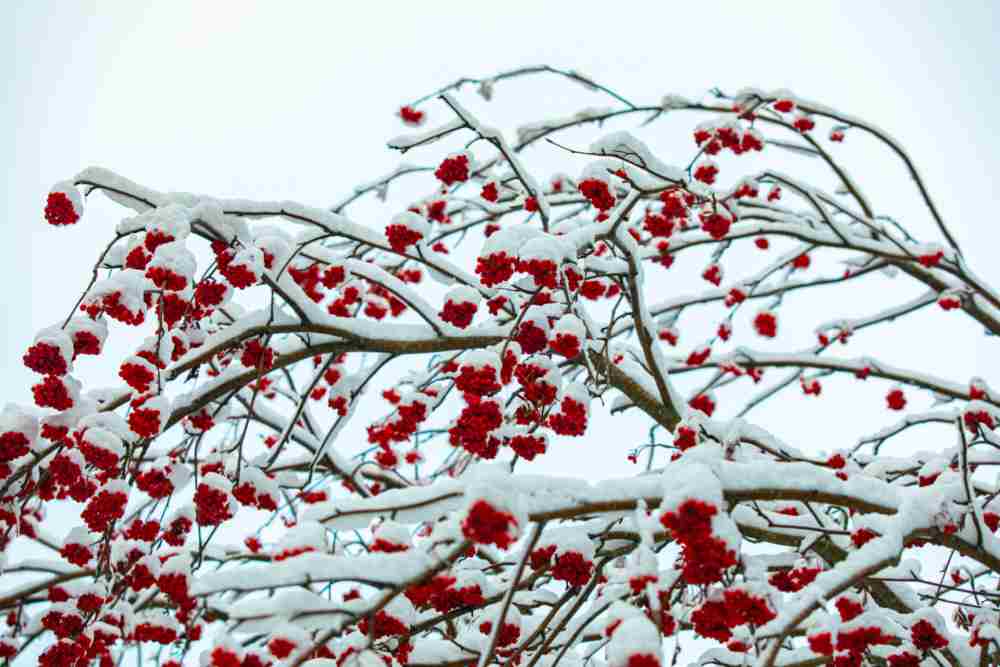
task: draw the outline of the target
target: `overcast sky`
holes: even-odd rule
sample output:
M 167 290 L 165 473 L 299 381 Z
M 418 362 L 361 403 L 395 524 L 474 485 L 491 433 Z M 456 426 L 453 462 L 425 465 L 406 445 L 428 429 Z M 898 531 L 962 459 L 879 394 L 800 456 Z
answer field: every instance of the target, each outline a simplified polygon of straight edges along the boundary
M 321 205 L 338 199 L 356 183 L 391 169 L 400 158 L 385 148 L 385 139 L 401 132 L 394 108 L 462 75 L 480 76 L 515 65 L 547 63 L 579 69 L 642 102 L 655 103 L 667 91 L 696 96 L 709 87 L 784 87 L 864 117 L 889 130 L 910 150 L 976 270 L 998 285 L 996 195 L 1000 140 L 997 132 L 998 4 L 992 3 L 907 3 L 768 3 L 750 8 L 744 3 L 376 3 L 131 2 L 23 3 L 0 23 L 9 30 L 4 125 L 9 128 L 0 262 L 10 288 L 2 306 L 7 326 L 0 332 L 2 399 L 26 401 L 31 377 L 19 359 L 37 329 L 63 319 L 85 285 L 92 263 L 125 210 L 96 202 L 80 226 L 59 231 L 40 222 L 47 188 L 88 165 L 103 165 L 154 188 L 263 199 L 286 198 Z M 984 337 L 969 324 L 954 325 L 934 311 L 879 339 L 894 361 L 939 372 L 959 381 L 997 373 L 997 362 Z M 899 165 L 862 143 L 844 149 L 878 212 L 898 216 L 929 239 L 933 231 L 916 193 Z M 550 78 L 499 89 L 486 121 L 506 127 L 608 101 Z M 780 433 L 790 438 L 809 434 L 810 418 L 823 416 L 829 405 L 795 398 L 796 420 L 780 404 L 759 418 L 782 418 Z M 846 299 L 846 312 L 828 312 L 806 301 L 807 328 L 833 315 L 860 316 L 901 299 L 860 290 Z M 539 170 L 580 167 L 547 146 L 526 156 Z M 878 388 L 868 418 L 874 427 L 886 423 Z M 696 118 L 690 116 L 678 130 L 684 140 Z M 448 120 L 446 110 L 430 105 L 435 120 Z M 691 292 L 701 285 L 681 285 L 675 292 Z M 433 150 L 414 159 L 436 160 Z M 823 442 L 824 449 L 853 444 Z
M 400 158 L 384 147 L 386 139 L 403 131 L 392 112 L 402 104 L 462 75 L 480 76 L 518 65 L 547 63 L 581 70 L 643 103 L 655 103 L 668 91 L 694 96 L 715 85 L 731 91 L 743 86 L 783 87 L 863 117 L 888 130 L 910 150 L 975 271 L 1000 286 L 996 208 L 1000 155 L 998 76 L 1000 72 L 1000 3 L 987 1 L 933 2 L 538 2 L 182 2 L 5 2 L 0 9 L 6 88 L 0 120 L 7 129 L 0 265 L 8 296 L 0 304 L 6 326 L 0 330 L 0 401 L 29 401 L 31 376 L 19 360 L 38 328 L 63 320 L 89 278 L 90 267 L 126 210 L 97 203 L 77 227 L 58 231 L 41 222 L 45 195 L 52 184 L 90 165 L 102 165 L 154 188 L 263 199 L 295 199 L 320 206 L 338 199 L 360 181 L 388 172 Z M 864 352 L 883 351 L 893 363 L 931 370 L 961 383 L 978 374 L 1000 385 L 996 347 L 974 327 L 945 320 L 936 309 L 884 334 Z M 852 446 L 839 437 L 887 424 L 881 387 L 852 393 L 854 402 L 869 401 L 848 419 L 831 419 L 830 404 L 805 401 L 797 394 L 754 415 L 781 435 L 809 450 Z M 894 161 L 868 154 L 874 143 L 843 148 L 879 213 L 897 216 L 929 239 L 933 230 L 910 181 Z M 500 89 L 486 121 L 508 129 L 539 117 L 563 115 L 607 100 L 549 78 Z M 907 287 L 896 297 L 873 290 L 840 296 L 837 312 L 816 301 L 800 303 L 806 330 L 835 315 L 860 316 L 916 292 Z M 551 149 L 536 149 L 525 157 L 542 175 L 566 161 Z M 553 469 L 580 465 L 568 448 L 544 464 Z M 597 432 L 622 449 L 621 431 L 606 428 Z M 427 107 L 437 120 L 448 120 L 445 109 Z M 677 286 L 676 294 L 701 289 L 694 284 Z M 921 397 L 914 406 L 927 408 L 931 398 Z M 579 161 L 561 168 L 575 174 Z M 413 159 L 436 160 L 432 151 Z M 829 425 L 816 434 L 816 419 Z

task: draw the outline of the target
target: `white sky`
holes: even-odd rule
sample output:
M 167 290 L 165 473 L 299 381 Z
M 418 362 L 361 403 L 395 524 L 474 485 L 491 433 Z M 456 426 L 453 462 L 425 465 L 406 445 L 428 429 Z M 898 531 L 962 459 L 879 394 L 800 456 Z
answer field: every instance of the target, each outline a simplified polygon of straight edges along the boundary
M 996 122 L 1000 11 L 996 2 L 963 2 L 958 12 L 941 3 L 768 3 L 766 10 L 739 3 L 472 3 L 34 2 L 3 5 L 8 87 L 2 121 L 9 128 L 0 260 L 11 288 L 3 306 L 7 326 L 0 332 L 2 399 L 26 400 L 30 375 L 19 360 L 35 330 L 64 318 L 89 276 L 89 268 L 124 211 L 111 206 L 95 207 L 82 225 L 64 231 L 39 222 L 49 185 L 91 164 L 106 166 L 154 188 L 257 198 L 292 198 L 319 205 L 338 199 L 357 182 L 386 172 L 399 160 L 383 143 L 401 130 L 393 109 L 461 75 L 481 75 L 520 64 L 548 63 L 576 68 L 638 100 L 654 102 L 667 92 L 695 95 L 709 86 L 787 88 L 862 116 L 891 131 L 910 150 L 976 270 L 1000 283 L 996 259 L 995 182 L 1000 151 Z M 486 120 L 506 128 L 542 117 L 565 114 L 607 101 L 546 77 L 500 90 Z M 915 192 L 896 163 L 861 153 L 851 165 L 879 212 L 899 216 L 926 235 L 932 232 Z M 976 331 L 940 371 L 960 381 L 998 368 Z M 527 153 L 529 163 L 572 172 L 581 166 L 546 148 Z M 945 343 L 955 333 L 942 317 L 928 317 L 920 328 Z M 809 327 L 836 314 L 860 315 L 886 300 L 880 298 L 867 309 L 819 311 L 804 323 Z M 667 128 L 686 142 L 694 115 Z M 433 150 L 414 156 L 417 162 L 438 159 Z M 927 346 L 913 350 L 918 364 Z M 429 107 L 438 120 L 445 111 Z M 595 136 L 589 127 L 580 140 Z
M 9 52 L 0 62 L 8 86 L 0 118 L 7 130 L 0 265 L 9 293 L 0 305 L 6 325 L 0 333 L 0 401 L 29 401 L 31 376 L 19 360 L 36 330 L 64 318 L 88 279 L 91 265 L 125 210 L 96 204 L 80 225 L 68 230 L 51 229 L 40 220 L 48 187 L 89 165 L 104 165 L 153 188 L 262 199 L 295 199 L 320 206 L 338 199 L 356 183 L 389 171 L 398 161 L 384 140 L 403 131 L 392 112 L 400 105 L 462 75 L 482 76 L 511 66 L 547 63 L 581 70 L 642 103 L 655 103 L 668 91 L 693 96 L 712 86 L 784 88 L 872 120 L 908 147 L 975 270 L 998 286 L 996 195 L 999 147 L 1000 2 L 785 2 L 749 3 L 427 2 L 273 2 L 6 2 L 0 9 L 1 42 Z M 923 368 L 961 382 L 980 374 L 1000 386 L 996 346 L 969 325 L 934 310 L 864 341 L 863 351 L 902 365 Z M 839 398 L 808 402 L 793 393 L 753 417 L 807 449 L 849 447 L 858 433 L 887 424 L 880 387 L 844 384 Z M 495 105 L 476 104 L 487 122 L 512 130 L 515 125 L 608 101 L 549 78 L 498 89 Z M 866 153 L 874 144 L 862 142 L 842 149 L 879 213 L 895 215 L 929 239 L 933 231 L 911 184 L 896 162 Z M 805 299 L 795 306 L 803 318 L 803 346 L 813 325 L 838 315 L 858 316 L 903 300 L 911 287 L 895 295 L 888 280 L 879 289 L 845 295 L 836 301 Z M 547 148 L 526 155 L 541 178 L 556 168 L 573 174 L 582 166 Z M 630 445 L 612 426 L 601 427 L 618 463 Z M 565 452 L 545 465 L 587 473 L 587 462 Z M 690 151 L 689 128 L 699 119 L 691 115 L 662 129 L 680 133 Z M 701 282 L 668 288 L 667 293 L 687 293 L 702 288 Z M 436 150 L 413 156 L 418 163 L 437 160 Z M 853 410 L 830 418 L 836 400 Z M 428 107 L 437 120 L 448 119 L 441 107 Z M 914 406 L 927 408 L 929 397 L 914 398 Z M 596 136 L 591 126 L 579 139 Z

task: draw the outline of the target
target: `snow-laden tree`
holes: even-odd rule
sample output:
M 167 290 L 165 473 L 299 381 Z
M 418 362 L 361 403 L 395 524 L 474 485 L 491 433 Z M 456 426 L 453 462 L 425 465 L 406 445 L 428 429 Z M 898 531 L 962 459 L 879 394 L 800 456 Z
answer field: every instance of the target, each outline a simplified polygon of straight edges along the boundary
M 40 654 L 42 665 L 151 664 L 459 667 L 464 665 L 662 667 L 680 660 L 720 665 L 983 665 L 1000 660 L 998 489 L 989 472 L 1000 460 L 1000 395 L 979 378 L 939 378 L 871 358 L 836 355 L 852 336 L 927 309 L 1000 335 L 1000 296 L 970 269 L 909 155 L 886 132 L 853 116 L 781 91 L 747 90 L 639 105 L 579 73 L 542 67 L 459 81 L 398 110 L 411 132 L 388 143 L 426 166 L 407 163 L 330 207 L 155 191 L 102 168 L 90 168 L 52 188 L 43 214 L 51 225 L 88 224 L 83 202 L 99 194 L 128 209 L 65 320 L 39 331 L 22 358 L 37 375 L 32 406 L 7 405 L 0 418 L 0 542 L 5 547 L 0 654 L 15 663 Z M 749 410 L 799 392 L 830 405 L 830 421 L 846 419 L 822 383 L 835 373 L 884 388 L 886 428 L 852 443 L 823 443 L 828 453 L 779 439 L 781 424 L 754 424 Z M 585 85 L 612 105 L 521 127 L 513 137 L 487 125 L 461 95 L 474 88 L 486 101 L 503 80 L 540 74 L 556 85 Z M 873 206 L 836 155 L 837 144 L 862 135 L 901 161 L 937 229 L 926 239 Z M 551 449 L 608 447 L 587 432 L 599 413 L 649 426 L 650 442 L 629 452 L 637 474 L 623 479 L 575 479 L 531 473 Z M 877 313 L 821 322 L 807 341 L 785 333 L 796 315 L 783 304 L 791 293 L 865 289 L 869 278 L 887 273 L 922 290 L 905 301 L 886 289 Z M 641 139 L 678 114 L 690 121 L 684 155 L 658 156 Z M 573 176 L 532 173 L 522 157 L 534 145 L 560 156 Z M 947 434 L 931 452 L 900 454 L 893 447 L 932 424 Z M 115 368 L 117 387 L 85 386 L 73 377 L 89 365 Z M 681 325 L 721 311 L 708 340 L 686 339 Z M 386 200 L 383 219 L 354 219 L 351 210 L 368 198 Z M 777 169 L 805 156 L 823 169 L 819 179 Z M 564 131 L 582 127 L 599 132 L 589 146 L 562 139 Z M 675 259 L 708 251 L 711 260 L 687 275 Z M 926 553 L 944 553 L 945 571 L 921 572 Z M 634 120 L 635 134 L 600 129 L 610 119 Z M 367 404 L 384 415 L 349 430 Z M 46 525 L 46 511 L 73 517 L 73 526 Z M 933 411 L 911 410 L 920 395 L 933 397 Z M 817 270 L 826 256 L 843 263 L 832 273 Z M 406 186 L 425 195 L 387 199 Z M 696 391 L 677 389 L 693 377 Z

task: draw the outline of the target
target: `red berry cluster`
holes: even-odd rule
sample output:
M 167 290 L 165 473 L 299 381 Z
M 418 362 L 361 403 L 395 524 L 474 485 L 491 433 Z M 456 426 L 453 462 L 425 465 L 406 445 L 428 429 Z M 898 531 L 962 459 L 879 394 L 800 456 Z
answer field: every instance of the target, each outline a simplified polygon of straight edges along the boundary
M 164 542 L 175 547 L 183 546 L 190 531 L 193 526 L 193 522 L 187 517 L 181 516 L 173 520 L 164 531 L 163 536 Z
M 732 223 L 732 218 L 727 215 L 717 211 L 706 211 L 699 214 L 699 218 L 701 222 L 701 228 L 706 232 L 714 239 L 718 240 L 724 238 L 729 231 Z
M 995 422 L 991 413 L 986 410 L 966 410 L 963 414 L 963 420 L 968 430 L 974 433 L 978 431 L 980 426 L 990 429 L 995 428 Z
M 548 425 L 556 434 L 571 436 L 582 436 L 586 431 L 588 419 L 587 407 L 571 396 L 564 396 L 559 406 L 559 410 L 551 414 L 548 419 Z
M 159 433 L 162 425 L 162 416 L 159 410 L 154 408 L 133 407 L 128 416 L 128 423 L 131 430 L 140 437 L 147 438 L 153 437 Z
M 271 655 L 280 660 L 287 658 L 297 646 L 297 644 L 285 637 L 278 636 L 270 639 L 267 645 Z
M 485 201 L 495 202 L 498 200 L 499 196 L 498 188 L 496 182 L 490 181 L 483 186 L 480 195 Z
M 872 626 L 862 626 L 853 629 L 840 631 L 837 635 L 836 642 L 836 651 L 847 654 L 849 660 L 860 660 L 861 656 L 872 646 L 894 643 L 896 638 L 884 633 L 880 628 Z M 807 638 L 811 650 L 822 655 L 832 655 L 834 651 L 834 644 L 832 635 L 828 631 L 812 635 Z
M 491 395 L 501 390 L 502 386 L 497 379 L 497 369 L 490 365 L 485 365 L 478 367 L 472 365 L 462 364 L 455 379 L 455 387 L 462 392 L 482 396 Z
M 398 114 L 402 121 L 408 125 L 420 125 L 424 120 L 425 116 L 424 112 L 417 110 L 410 106 L 404 106 L 399 109 Z
M 165 645 L 173 643 L 178 637 L 178 632 L 174 629 L 169 627 L 147 623 L 141 623 L 136 626 L 133 633 L 133 637 L 135 641 L 142 642 L 149 641 Z
M 708 155 L 717 155 L 724 148 L 730 150 L 737 155 L 750 151 L 762 151 L 764 146 L 760 136 L 754 131 L 732 124 L 728 124 L 715 127 L 701 127 L 695 130 L 694 135 L 695 143 Z
M 516 258 L 500 250 L 485 257 L 478 257 L 475 271 L 484 286 L 491 287 L 506 281 L 512 277 L 517 264 Z
M 24 365 L 35 372 L 42 375 L 65 375 L 68 370 L 67 362 L 58 346 L 43 342 L 39 342 L 29 347 L 27 352 L 22 358 Z
M 896 388 L 889 391 L 886 397 L 886 401 L 887 405 L 890 410 L 899 411 L 903 410 L 905 407 L 907 402 L 904 393 L 901 389 Z
M 549 373 L 547 369 L 536 364 L 527 361 L 518 365 L 514 372 L 514 376 L 521 387 L 521 397 L 537 407 L 548 405 L 556 400 L 558 388 L 549 382 Z
M 515 643 L 520 636 L 520 625 L 504 622 L 497 633 L 495 645 L 499 648 L 507 647 Z M 492 621 L 485 621 L 479 624 L 479 629 L 482 634 L 488 636 L 492 633 L 493 625 Z
M 244 263 L 232 263 L 236 256 L 236 251 L 226 244 L 220 241 L 213 241 L 211 245 L 214 253 L 219 271 L 234 288 L 245 289 L 256 284 L 259 277 Z
M 570 333 L 565 333 L 559 332 L 549 342 L 549 349 L 554 353 L 570 359 L 574 359 L 580 354 L 582 347 L 582 343 L 577 335 Z
M 60 549 L 60 555 L 70 563 L 81 567 L 85 567 L 92 557 L 90 549 L 85 545 L 73 543 L 67 543 Z
M 765 311 L 757 314 L 754 319 L 754 327 L 758 334 L 764 337 L 773 338 L 777 335 L 777 317 L 771 312 Z
M 156 377 L 155 373 L 146 364 L 127 362 L 122 364 L 119 371 L 119 376 L 131 387 L 141 394 L 149 391 L 150 385 L 155 381 Z
M 697 499 L 690 499 L 683 502 L 673 511 L 667 511 L 661 517 L 661 524 L 669 530 L 682 547 L 681 557 L 683 561 L 682 573 L 686 582 L 694 585 L 713 583 L 720 580 L 724 570 L 736 564 L 736 553 L 722 540 L 712 535 L 712 519 L 719 512 L 715 506 Z
M 714 412 L 716 406 L 710 395 L 706 394 L 700 394 L 689 400 L 689 406 L 693 409 L 698 410 L 710 417 Z M 691 363 L 690 357 L 687 363 Z
M 79 633 L 83 626 L 83 618 L 77 613 L 68 613 L 54 609 L 50 609 L 42 618 L 42 626 L 53 632 L 58 638 L 63 639 Z
M 457 608 L 477 606 L 483 604 L 484 598 L 479 585 L 473 584 L 457 587 L 455 578 L 447 575 L 437 575 L 426 583 L 413 585 L 406 589 L 405 593 L 416 608 L 431 607 L 440 613 L 446 613 Z
M 696 166 L 693 175 L 695 179 L 709 185 L 714 184 L 716 178 L 719 172 L 718 167 L 711 163 L 703 163 Z
M 732 635 L 732 629 L 745 624 L 758 628 L 777 616 L 766 598 L 751 594 L 739 587 L 723 591 L 720 599 L 709 599 L 691 613 L 691 621 L 697 634 L 723 642 L 728 641 Z
M 408 630 L 406 624 L 383 609 L 375 614 L 373 627 L 371 629 L 371 636 L 377 639 L 388 636 L 405 635 Z M 363 617 L 358 624 L 358 630 L 364 635 L 369 636 L 369 617 Z
M 427 406 L 423 401 L 415 400 L 407 404 L 400 404 L 394 414 L 394 419 L 390 419 L 378 424 L 367 426 L 368 442 L 378 445 L 383 448 L 387 448 L 391 442 L 405 442 L 415 433 L 427 415 Z
M 391 248 L 396 252 L 401 253 L 405 253 L 408 248 L 414 245 L 423 239 L 423 235 L 418 231 L 412 229 L 406 225 L 396 224 L 391 224 L 386 227 L 385 234 Z
M 522 351 L 526 354 L 534 354 L 543 350 L 548 346 L 548 334 L 539 324 L 532 320 L 526 320 L 521 322 L 516 334 L 515 339 L 521 347 Z
M 916 648 L 922 651 L 939 650 L 948 646 L 948 640 L 928 621 L 922 619 L 911 626 L 911 641 Z
M 834 604 L 844 622 L 849 622 L 864 612 L 864 607 L 862 603 L 849 596 L 840 596 Z
M 27 454 L 30 448 L 30 442 L 24 434 L 18 431 L 8 431 L 0 435 L 0 462 L 8 462 Z
M 39 667 L 59 667 L 76 666 L 80 660 L 84 658 L 87 650 L 87 644 L 85 639 L 78 637 L 76 641 L 65 639 L 58 641 L 40 655 L 38 663 Z
M 135 478 L 136 486 L 154 499 L 159 499 L 164 498 L 173 493 L 174 487 L 168 476 L 167 471 L 161 468 L 152 467 L 138 473 Z
M 506 550 L 514 541 L 517 522 L 514 516 L 507 512 L 498 509 L 485 500 L 481 499 L 472 503 L 465 518 L 462 523 L 462 532 L 466 538 L 478 544 L 492 544 Z
M 126 493 L 116 491 L 102 490 L 91 498 L 80 515 L 91 531 L 97 533 L 102 533 L 113 523 L 123 517 L 128 498 Z
M 574 551 L 567 551 L 557 556 L 551 572 L 554 579 L 565 582 L 571 587 L 580 587 L 586 584 L 591 578 L 594 567 L 593 563 L 585 558 L 581 553 Z
M 445 303 L 439 314 L 442 320 L 462 329 L 467 328 L 471 323 L 478 309 L 477 304 L 470 302 L 455 302 L 449 299 Z
M 31 387 L 35 403 L 40 407 L 50 407 L 63 412 L 73 407 L 74 401 L 69 389 L 59 377 L 52 375 L 46 375 L 41 382 Z
M 600 211 L 604 212 L 612 208 L 615 203 L 615 196 L 611 193 L 608 182 L 601 179 L 592 178 L 582 180 L 577 186 L 582 195 L 596 208 Z
M 782 592 L 796 592 L 813 582 L 818 575 L 822 572 L 822 568 L 816 567 L 798 567 L 796 568 L 784 569 L 774 572 L 769 578 L 769 583 Z
M 519 260 L 516 267 L 518 272 L 527 273 L 532 276 L 535 286 L 541 288 L 555 289 L 558 284 L 558 267 L 554 261 L 547 259 L 538 259 L 534 258 L 529 260 Z
M 537 456 L 546 453 L 546 441 L 544 437 L 519 434 L 512 437 L 507 443 L 518 456 L 526 460 L 531 461 Z
M 232 517 L 229 504 L 229 495 L 223 490 L 207 484 L 199 484 L 194 495 L 194 502 L 196 509 L 196 519 L 199 525 L 212 526 L 218 525 Z
M 435 172 L 435 176 L 446 186 L 450 186 L 458 182 L 463 182 L 469 179 L 469 160 L 466 155 L 462 154 L 444 159 Z
M 721 283 L 722 277 L 722 268 L 717 264 L 713 263 L 704 270 L 702 274 L 703 279 L 717 286 Z
M 660 667 L 661 665 L 659 658 L 653 654 L 645 653 L 636 653 L 630 655 L 626 664 L 625 667 Z
M 48 196 L 44 212 L 45 218 L 48 223 L 55 226 L 71 225 L 75 223 L 79 220 L 79 216 L 70 198 L 64 192 L 51 192 Z
M 861 528 L 851 533 L 851 540 L 855 547 L 861 547 L 874 538 L 878 537 L 878 534 L 867 528 Z
M 501 426 L 503 419 L 501 404 L 495 400 L 483 398 L 474 394 L 465 394 L 463 398 L 466 404 L 452 428 L 448 431 L 450 445 L 458 446 L 482 458 L 489 459 L 495 458 L 501 441 L 492 433 Z

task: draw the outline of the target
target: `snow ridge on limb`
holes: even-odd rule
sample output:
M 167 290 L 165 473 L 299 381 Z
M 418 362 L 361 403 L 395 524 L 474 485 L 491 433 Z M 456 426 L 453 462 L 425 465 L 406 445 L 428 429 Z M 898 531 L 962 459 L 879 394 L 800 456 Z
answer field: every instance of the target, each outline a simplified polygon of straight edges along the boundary
M 985 378 L 949 378 L 889 364 L 857 350 L 866 337 L 910 324 L 910 314 L 965 318 L 1000 335 L 1000 295 L 968 265 L 907 154 L 884 130 L 784 90 L 713 91 L 696 101 L 671 95 L 642 106 L 580 72 L 538 65 L 455 82 L 397 109 L 398 120 L 419 131 L 390 141 L 390 148 L 422 158 L 354 188 L 330 207 L 159 191 L 93 166 L 50 189 L 42 217 L 56 227 L 89 223 L 85 199 L 99 191 L 127 209 L 66 319 L 40 330 L 21 357 L 35 375 L 29 407 L 7 406 L 0 414 L 0 542 L 9 586 L 0 589 L 0 659 L 19 658 L 37 644 L 47 667 L 155 655 L 162 666 L 199 659 L 210 667 L 319 664 L 451 666 L 582 664 L 603 657 L 611 667 L 665 667 L 666 659 L 763 665 L 983 665 L 1000 657 L 995 581 L 1000 565 L 998 487 L 985 473 L 1000 460 L 1000 397 Z M 839 400 L 824 378 L 834 373 L 881 387 L 887 426 L 848 442 L 786 443 L 780 423 L 757 426 L 742 417 L 789 389 L 809 400 Z M 870 133 L 905 163 L 936 225 L 929 239 L 874 210 L 837 150 L 856 130 Z M 487 103 L 498 86 L 535 74 L 586 88 L 602 99 L 577 112 L 522 124 L 512 141 L 462 94 L 471 85 Z M 648 440 L 618 453 L 643 469 L 633 477 L 590 479 L 533 474 L 533 461 L 570 446 L 583 457 L 621 447 L 597 438 L 594 423 L 610 416 L 648 424 Z M 795 306 L 804 294 L 876 286 L 887 302 L 869 314 L 830 314 L 798 340 Z M 642 128 L 682 111 L 693 114 L 691 153 L 674 165 L 644 142 Z M 636 116 L 646 124 L 571 146 L 560 133 Z M 542 178 L 530 160 L 529 145 L 565 159 L 565 170 Z M 782 159 L 790 151 L 828 170 L 829 183 L 805 178 Z M 45 530 L 46 511 L 78 512 L 78 524 L 63 538 Z M 84 383 L 89 363 L 109 363 L 119 385 L 101 390 Z M 921 574 L 926 544 L 949 552 L 943 575 Z M 917 431 L 947 430 L 946 444 L 903 449 Z M 371 196 L 384 206 L 362 220 L 354 203 Z M 896 296 L 889 279 L 919 284 L 918 296 Z M 403 180 L 426 186 L 421 196 L 395 197 Z M 733 387 L 759 385 L 748 401 L 738 401 Z M 473 141 L 446 153 L 441 146 L 464 137 Z M 692 653 L 689 636 L 707 642 L 700 656 Z M 50 555 L 27 557 L 26 539 Z M 751 153 L 767 165 L 740 170 Z M 848 409 L 838 403 L 828 414 L 841 422 Z

